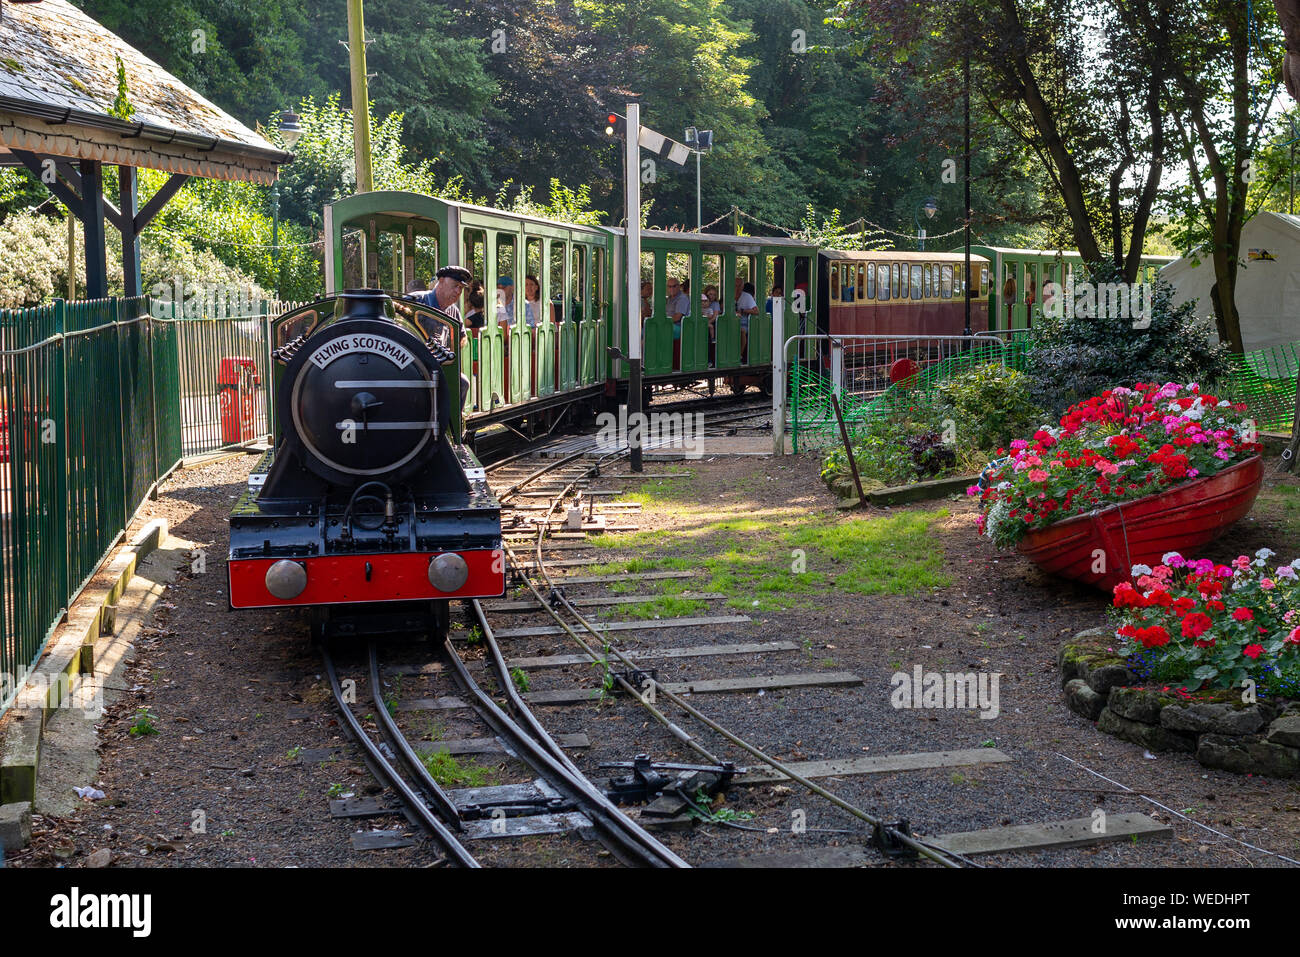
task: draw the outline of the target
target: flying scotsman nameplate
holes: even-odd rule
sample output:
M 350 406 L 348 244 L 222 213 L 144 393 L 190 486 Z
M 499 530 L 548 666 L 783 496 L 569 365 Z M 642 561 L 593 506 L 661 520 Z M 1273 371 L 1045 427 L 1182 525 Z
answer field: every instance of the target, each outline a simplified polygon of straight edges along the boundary
M 321 369 L 326 368 L 330 363 L 343 356 L 367 353 L 384 357 L 393 363 L 400 369 L 404 369 L 414 361 L 414 356 L 401 345 L 386 337 L 370 334 L 355 334 L 334 339 L 326 343 L 313 352 L 309 358 L 311 362 Z

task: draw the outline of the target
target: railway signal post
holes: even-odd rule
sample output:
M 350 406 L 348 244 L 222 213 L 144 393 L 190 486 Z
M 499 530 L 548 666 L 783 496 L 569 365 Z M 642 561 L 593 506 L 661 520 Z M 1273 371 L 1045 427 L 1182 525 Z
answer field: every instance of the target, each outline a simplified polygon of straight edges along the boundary
M 626 292 L 629 338 L 627 349 L 629 369 L 628 419 L 631 424 L 627 439 L 630 450 L 630 467 L 633 472 L 641 472 L 643 468 L 640 423 L 642 419 L 642 322 L 640 306 L 640 269 L 641 247 L 640 224 L 640 153 L 639 144 L 640 130 L 639 103 L 631 102 L 626 105 L 626 123 L 623 130 L 625 139 L 625 204 L 627 218 L 626 241 L 627 266 L 625 271 L 627 286 Z

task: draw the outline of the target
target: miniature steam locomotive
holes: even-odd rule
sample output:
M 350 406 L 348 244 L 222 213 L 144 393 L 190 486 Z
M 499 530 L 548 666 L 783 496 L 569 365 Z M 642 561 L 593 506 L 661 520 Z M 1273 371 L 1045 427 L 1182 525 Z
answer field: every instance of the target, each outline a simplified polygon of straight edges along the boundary
M 506 585 L 499 507 L 476 457 L 464 446 L 460 364 L 461 324 L 435 309 L 376 290 L 350 290 L 286 313 L 272 324 L 275 446 L 259 461 L 230 517 L 229 604 L 235 609 L 307 606 L 313 610 L 313 637 L 447 629 L 449 600 L 501 596 Z

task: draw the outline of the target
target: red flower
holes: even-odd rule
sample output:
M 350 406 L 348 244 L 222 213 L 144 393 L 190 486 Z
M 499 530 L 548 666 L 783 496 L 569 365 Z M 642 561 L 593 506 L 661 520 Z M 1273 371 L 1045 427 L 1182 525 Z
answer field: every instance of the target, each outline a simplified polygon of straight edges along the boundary
M 1232 612 L 1232 616 L 1235 620 L 1243 622 L 1253 620 L 1254 616 L 1252 611 L 1249 608 L 1239 607 Z
M 1184 637 L 1193 638 L 1198 638 L 1211 627 L 1212 621 L 1209 616 L 1199 612 L 1194 612 L 1186 616 L 1182 621 L 1182 633 Z
M 1139 629 L 1136 638 L 1144 647 L 1151 648 L 1167 645 L 1170 641 L 1170 637 L 1166 629 L 1158 625 Z
M 1182 596 L 1172 602 L 1173 609 L 1181 615 L 1191 610 L 1195 605 L 1194 599 L 1186 596 Z
M 1259 644 L 1252 644 L 1247 646 L 1243 650 L 1243 655 L 1252 659 L 1257 659 L 1260 654 L 1264 652 L 1264 647 Z

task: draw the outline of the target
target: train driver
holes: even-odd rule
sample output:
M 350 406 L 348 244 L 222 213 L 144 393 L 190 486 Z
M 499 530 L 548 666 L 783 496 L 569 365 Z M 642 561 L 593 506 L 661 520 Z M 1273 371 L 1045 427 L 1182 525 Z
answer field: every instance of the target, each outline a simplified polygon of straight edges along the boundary
M 459 321 L 462 317 L 456 303 L 462 292 L 469 287 L 473 277 L 469 270 L 460 266 L 445 266 L 436 272 L 436 281 L 428 292 L 414 294 L 412 298 L 417 298 Z

